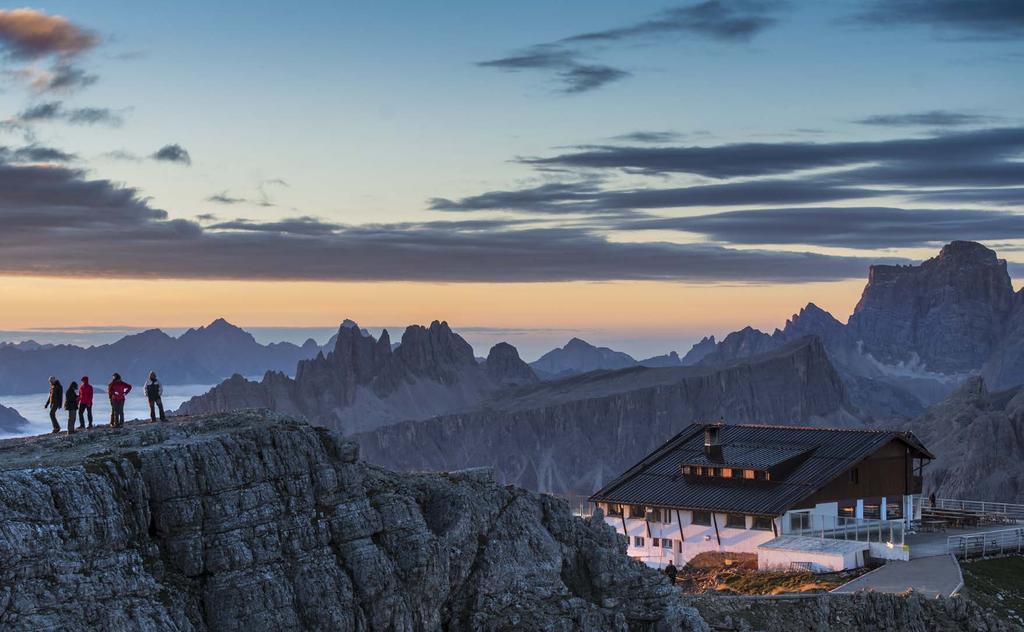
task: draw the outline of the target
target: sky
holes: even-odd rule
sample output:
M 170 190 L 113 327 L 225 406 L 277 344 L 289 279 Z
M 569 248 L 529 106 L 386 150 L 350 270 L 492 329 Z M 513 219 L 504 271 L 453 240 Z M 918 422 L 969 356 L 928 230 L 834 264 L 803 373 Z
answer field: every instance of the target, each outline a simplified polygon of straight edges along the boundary
M 946 0 L 622 2 L 206 2 L 144 3 L 92 0 L 0 9 L 0 338 L 150 327 L 182 328 L 220 318 L 285 337 L 334 328 L 345 317 L 372 328 L 443 319 L 485 344 L 506 337 L 530 355 L 576 334 L 644 356 L 687 347 L 705 334 L 723 334 L 748 324 L 770 330 L 811 300 L 845 320 L 856 303 L 870 264 L 919 262 L 953 239 L 977 239 L 996 249 L 1016 273 L 1024 261 L 1024 115 L 1024 4 L 1013 0 Z

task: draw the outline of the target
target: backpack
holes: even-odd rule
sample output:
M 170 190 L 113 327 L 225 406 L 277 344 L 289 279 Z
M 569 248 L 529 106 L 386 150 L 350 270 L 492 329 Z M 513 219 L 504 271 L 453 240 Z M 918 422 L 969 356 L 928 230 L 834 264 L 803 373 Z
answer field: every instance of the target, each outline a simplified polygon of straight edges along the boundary
M 160 387 L 159 383 L 147 383 L 145 387 L 145 393 L 147 398 L 155 400 L 160 398 Z

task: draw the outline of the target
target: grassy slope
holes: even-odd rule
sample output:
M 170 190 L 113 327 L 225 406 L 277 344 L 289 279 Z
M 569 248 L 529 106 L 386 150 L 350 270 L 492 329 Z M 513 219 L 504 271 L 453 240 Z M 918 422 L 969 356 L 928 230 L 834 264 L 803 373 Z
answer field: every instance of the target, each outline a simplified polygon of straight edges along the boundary
M 1024 626 L 1024 556 L 1012 556 L 961 563 L 965 585 L 964 592 L 973 600 L 995 612 L 1000 617 L 1012 623 Z

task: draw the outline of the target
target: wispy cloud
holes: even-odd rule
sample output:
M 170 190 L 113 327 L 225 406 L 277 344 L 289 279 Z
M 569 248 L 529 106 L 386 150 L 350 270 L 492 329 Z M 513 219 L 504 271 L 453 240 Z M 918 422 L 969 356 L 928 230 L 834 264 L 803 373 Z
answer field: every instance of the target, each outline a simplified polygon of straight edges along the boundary
M 97 77 L 76 66 L 75 61 L 85 53 L 99 44 L 100 38 L 91 31 L 73 23 L 61 16 L 48 15 L 40 10 L 26 9 L 0 10 L 0 48 L 12 59 L 31 62 L 48 58 L 53 59 L 50 68 L 42 69 L 32 65 L 13 69 L 9 72 L 12 76 L 23 79 L 37 92 L 69 92 L 95 83 Z
M 895 114 L 881 114 L 873 115 L 854 121 L 860 124 L 865 125 L 889 127 L 913 127 L 917 126 L 938 127 L 952 127 L 985 124 L 989 124 L 999 119 L 996 117 L 970 113 L 945 110 L 933 110 L 929 111 Z
M 52 55 L 64 58 L 71 58 L 92 48 L 99 43 L 99 38 L 95 34 L 72 23 L 64 17 L 51 15 L 32 9 L 24 8 L 11 10 L 0 10 L 0 45 L 13 57 L 24 59 L 37 59 Z
M 95 125 L 100 124 L 115 127 L 119 126 L 124 122 L 121 114 L 108 108 L 87 107 L 67 108 L 59 101 L 50 101 L 37 104 L 27 108 L 11 120 L 11 124 L 28 124 L 41 122 L 64 121 L 73 125 Z
M 1017 38 L 1024 34 L 1024 3 L 1017 0 L 871 0 L 853 17 L 856 22 L 877 27 L 889 27 L 905 25 L 919 25 L 963 34 L 972 38 L 999 39 Z
M 154 160 L 164 162 L 168 162 L 182 164 L 188 166 L 192 165 L 192 160 L 188 151 L 179 144 L 169 144 L 160 148 L 150 156 Z
M 621 27 L 575 35 L 565 38 L 562 42 L 606 42 L 642 39 L 669 34 L 689 34 L 707 38 L 729 41 L 748 41 L 762 31 L 777 23 L 775 13 L 783 3 L 752 0 L 707 0 L 696 4 L 668 9 L 653 18 Z
M 561 92 L 571 94 L 587 92 L 630 76 L 630 71 L 607 64 L 586 61 L 587 53 L 595 46 L 641 43 L 672 35 L 687 36 L 724 42 L 746 42 L 777 22 L 775 15 L 784 3 L 754 0 L 708 0 L 699 3 L 671 8 L 649 19 L 619 27 L 573 35 L 554 42 L 538 44 L 501 58 L 478 62 L 478 66 L 516 72 L 527 70 L 552 72 L 561 85 Z
M 734 211 L 688 217 L 642 220 L 618 226 L 619 230 L 675 230 L 700 234 L 710 239 L 724 243 L 758 245 L 772 244 L 787 245 L 810 244 L 821 246 L 867 249 L 921 247 L 958 240 L 1024 239 L 1024 216 L 1013 212 L 964 209 L 909 209 L 886 207 L 800 207 Z
M 870 260 L 796 252 L 764 252 L 705 245 L 614 242 L 586 228 L 558 227 L 530 228 L 518 221 L 482 220 L 348 226 L 304 216 L 270 222 L 239 220 L 208 226 L 186 220 L 169 218 L 166 212 L 153 208 L 132 188 L 121 187 L 105 180 L 88 180 L 80 170 L 0 163 L 0 217 L 5 227 L 0 233 L 0 273 L 46 275 L 84 274 L 115 277 L 278 279 L 532 282 L 537 281 L 639 279 L 763 281 L 791 282 L 862 277 Z

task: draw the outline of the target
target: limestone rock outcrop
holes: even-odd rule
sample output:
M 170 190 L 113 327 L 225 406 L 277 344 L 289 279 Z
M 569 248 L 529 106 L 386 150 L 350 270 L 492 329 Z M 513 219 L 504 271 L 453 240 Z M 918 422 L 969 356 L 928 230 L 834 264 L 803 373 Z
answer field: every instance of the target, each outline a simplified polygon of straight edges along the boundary
M 943 247 L 939 254 L 917 266 L 871 266 L 868 282 L 849 322 L 851 336 L 864 345 L 864 350 L 885 364 L 919 365 L 931 371 L 941 373 L 967 373 L 980 369 L 996 349 L 1012 307 L 1014 295 L 1005 260 L 998 259 L 995 252 L 975 242 L 955 241 Z
M 476 407 L 492 393 L 506 387 L 537 382 L 537 377 L 510 344 L 501 343 L 492 350 L 487 361 L 478 363 L 469 344 L 444 322 L 435 321 L 428 327 L 413 325 L 406 329 L 398 346 L 393 348 L 387 329 L 377 340 L 349 320 L 339 328 L 332 351 L 299 363 L 294 380 L 280 373 L 267 373 L 261 382 L 253 382 L 236 375 L 205 394 L 191 399 L 179 409 L 182 414 L 205 414 L 245 408 L 263 407 L 293 415 L 348 433 L 358 432 L 401 421 L 421 419 Z
M 817 421 L 831 425 L 860 424 L 848 413 L 843 383 L 830 363 L 819 338 L 804 338 L 746 362 L 723 367 L 634 368 L 613 372 L 598 372 L 540 384 L 491 398 L 484 409 L 392 425 L 352 437 L 360 443 L 368 460 L 394 469 L 443 470 L 492 464 L 500 481 L 542 491 L 590 494 L 693 421 L 725 419 L 735 423 L 807 424 Z
M 1021 457 L 1024 453 L 1024 385 L 1006 391 L 990 392 L 982 377 L 973 377 L 949 397 L 929 408 L 923 416 L 910 427 L 938 458 L 925 469 L 925 488 L 936 492 L 941 497 L 974 499 L 1024 503 L 1024 470 L 1021 466 Z
M 396 474 L 358 461 L 356 445 L 335 439 L 329 431 L 272 414 L 250 412 L 153 424 L 129 423 L 124 429 L 0 441 L 0 628 L 7 630 L 201 630 L 220 631 L 355 630 L 376 631 L 564 630 L 675 631 L 708 629 L 660 574 L 624 556 L 624 542 L 601 520 L 574 519 L 564 501 L 494 484 L 485 471 L 443 474 Z

